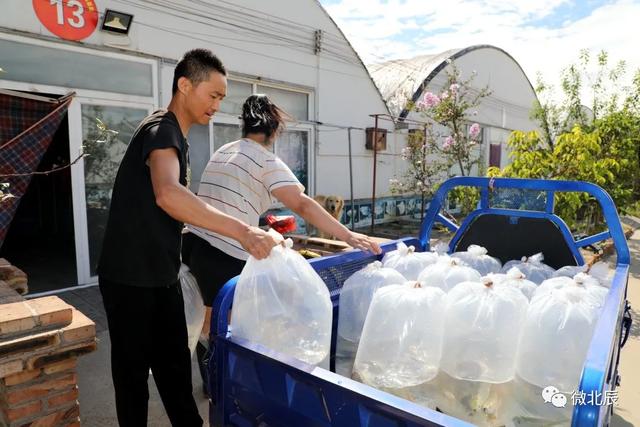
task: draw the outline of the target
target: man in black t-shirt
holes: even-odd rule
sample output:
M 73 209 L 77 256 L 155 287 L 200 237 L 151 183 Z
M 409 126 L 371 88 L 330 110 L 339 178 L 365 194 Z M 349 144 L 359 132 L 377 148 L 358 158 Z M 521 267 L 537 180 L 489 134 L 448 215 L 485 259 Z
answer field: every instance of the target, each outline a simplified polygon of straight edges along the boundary
M 143 121 L 135 132 L 120 165 L 114 185 L 108 221 L 98 268 L 99 282 L 107 316 L 111 343 L 111 361 L 118 419 L 121 426 L 147 426 L 148 374 L 151 370 L 172 426 L 201 426 L 202 422 L 192 392 L 190 357 L 183 303 L 178 276 L 180 264 L 181 232 L 184 221 L 238 240 L 249 253 L 259 259 L 266 257 L 277 242 L 268 234 L 219 211 L 199 199 L 187 189 L 188 147 L 185 137 L 193 124 L 207 125 L 226 94 L 226 71 L 220 60 L 208 50 L 198 49 L 186 53 L 176 67 L 173 83 L 173 96 L 167 110 L 157 111 Z

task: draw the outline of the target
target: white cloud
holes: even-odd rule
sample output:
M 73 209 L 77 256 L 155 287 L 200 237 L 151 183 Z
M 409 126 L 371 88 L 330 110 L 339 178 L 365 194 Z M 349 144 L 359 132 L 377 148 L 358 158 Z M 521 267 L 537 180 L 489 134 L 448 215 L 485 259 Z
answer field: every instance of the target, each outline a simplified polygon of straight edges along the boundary
M 384 59 L 406 58 L 428 53 L 438 53 L 449 49 L 481 44 L 491 44 L 506 50 L 520 63 L 530 80 L 535 83 L 536 73 L 540 72 L 547 82 L 557 83 L 560 71 L 571 63 L 576 62 L 581 49 L 590 49 L 594 54 L 603 49 L 607 51 L 611 60 L 616 61 L 623 59 L 627 62 L 629 75 L 640 66 L 640 55 L 636 54 L 636 42 L 640 37 L 637 20 L 640 15 L 640 0 L 618 0 L 596 8 L 587 16 L 554 25 L 544 25 L 544 17 L 551 17 L 558 8 L 577 0 L 512 0 L 508 2 L 497 0 L 452 0 L 436 4 L 422 0 L 390 0 L 386 2 L 379 0 L 344 0 L 339 3 L 327 6 L 328 11 L 336 21 L 366 63 L 379 62 Z M 530 24 L 532 20 L 537 20 L 537 25 Z M 422 28 L 425 32 L 416 31 Z

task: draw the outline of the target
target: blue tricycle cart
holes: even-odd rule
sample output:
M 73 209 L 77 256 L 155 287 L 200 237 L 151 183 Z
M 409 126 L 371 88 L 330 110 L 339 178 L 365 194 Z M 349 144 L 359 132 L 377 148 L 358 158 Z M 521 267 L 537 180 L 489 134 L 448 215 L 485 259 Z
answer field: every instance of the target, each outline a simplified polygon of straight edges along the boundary
M 630 254 L 614 203 L 604 190 L 592 183 L 563 181 L 458 177 L 444 182 L 430 203 L 418 237 L 399 239 L 419 251 L 429 251 L 430 236 L 435 223 L 440 222 L 455 233 L 449 244 L 449 252 L 465 250 L 471 244 L 481 245 L 503 262 L 542 252 L 548 265 L 557 268 L 567 265 L 584 265 L 579 248 L 612 238 L 618 258 L 611 288 L 591 341 L 579 387 L 584 394 L 601 396 L 615 389 L 619 382 L 618 372 L 619 354 L 630 328 L 626 295 L 629 272 Z M 237 277 L 228 282 L 218 294 L 213 306 L 210 341 L 212 352 L 209 364 L 210 420 L 212 426 L 357 427 L 467 426 L 466 422 L 426 408 L 323 369 L 314 367 L 251 342 L 234 337 L 228 323 Z M 561 192 L 586 192 L 599 203 L 608 230 L 576 240 L 563 220 L 554 213 L 554 195 Z M 331 365 L 333 371 L 336 342 L 339 298 L 342 284 L 350 275 L 381 256 L 356 250 L 310 261 L 329 289 L 334 307 Z M 479 206 L 458 226 L 440 213 L 450 191 L 457 187 L 477 187 L 480 192 Z M 613 407 L 586 404 L 574 407 L 572 426 L 607 426 Z M 395 250 L 398 240 L 381 245 L 384 252 Z

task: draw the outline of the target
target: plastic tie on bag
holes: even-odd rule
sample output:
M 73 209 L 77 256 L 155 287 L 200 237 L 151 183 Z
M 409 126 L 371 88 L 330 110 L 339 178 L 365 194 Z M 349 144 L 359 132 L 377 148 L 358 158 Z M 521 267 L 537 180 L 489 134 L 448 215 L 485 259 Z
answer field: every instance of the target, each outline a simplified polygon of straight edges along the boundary
M 439 255 L 443 255 L 447 254 L 448 250 L 449 249 L 447 244 L 443 242 L 437 242 L 432 249 L 432 253 L 433 252 Z
M 573 277 L 574 282 L 579 285 L 584 285 L 589 279 L 590 278 L 588 274 L 582 272 L 577 274 Z
M 527 262 L 534 264 L 540 264 L 543 262 L 544 258 L 543 252 L 542 254 L 541 252 L 533 255 L 528 258 Z
M 490 277 L 486 276 L 481 279 L 481 280 L 484 286 L 488 288 L 491 288 L 494 284 L 493 279 Z
M 460 266 L 464 265 L 463 261 L 461 259 L 454 257 L 450 257 L 448 261 L 448 264 L 453 267 L 454 266 Z
M 398 254 L 403 256 L 407 254 L 409 249 L 408 248 L 405 243 L 401 242 L 398 242 L 397 247 Z
M 471 245 L 467 248 L 467 252 L 476 257 L 481 257 L 479 256 L 487 255 L 488 251 L 487 249 L 481 246 L 477 245 Z
M 515 280 L 521 280 L 526 278 L 526 275 L 520 271 L 517 267 L 511 267 L 506 274 L 508 279 Z

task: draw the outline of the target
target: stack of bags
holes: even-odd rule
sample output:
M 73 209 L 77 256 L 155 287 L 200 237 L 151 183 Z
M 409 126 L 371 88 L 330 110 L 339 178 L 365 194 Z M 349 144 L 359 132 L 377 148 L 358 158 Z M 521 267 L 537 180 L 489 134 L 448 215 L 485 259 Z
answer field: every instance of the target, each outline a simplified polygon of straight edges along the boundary
M 471 245 L 467 251 L 451 254 L 419 253 L 401 243 L 397 250 L 386 254 L 382 261 L 366 267 L 346 281 L 341 294 L 338 333 L 339 373 L 380 389 L 473 423 L 486 426 L 517 425 L 528 422 L 560 424 L 570 422 L 572 411 L 570 393 L 577 388 L 588 346 L 608 291 L 607 266 L 601 263 L 584 267 L 564 267 L 556 271 L 544 263 L 542 254 L 508 262 L 503 266 L 483 248 Z M 558 393 L 568 396 L 566 408 L 557 408 L 544 402 L 541 391 L 550 384 L 557 387 Z

